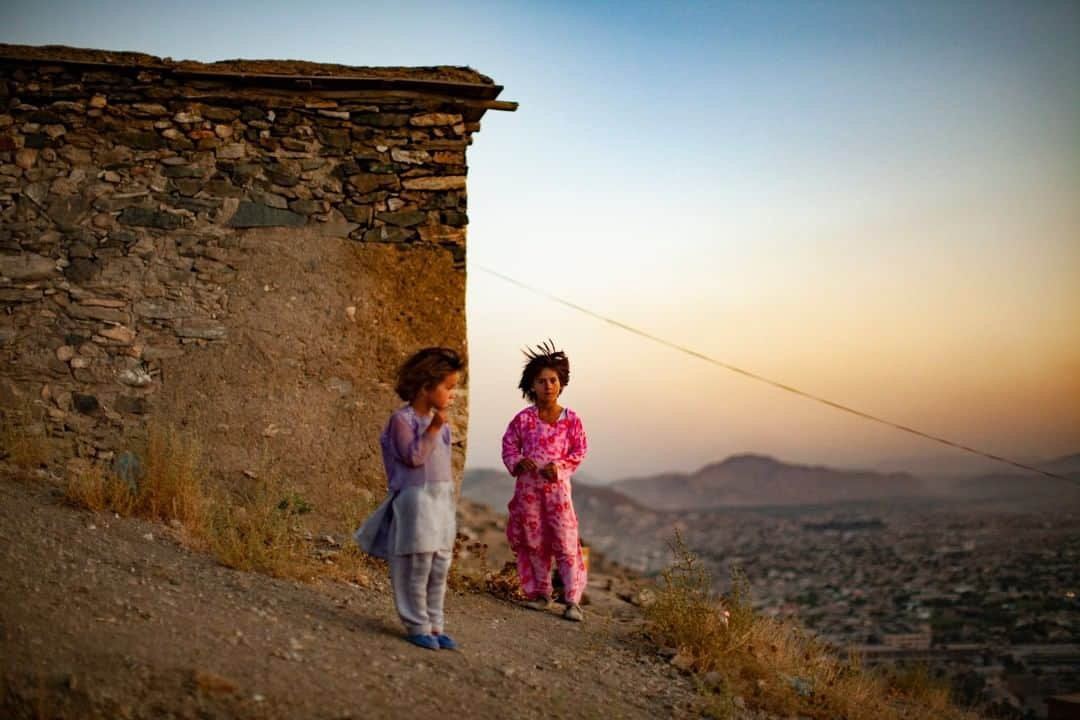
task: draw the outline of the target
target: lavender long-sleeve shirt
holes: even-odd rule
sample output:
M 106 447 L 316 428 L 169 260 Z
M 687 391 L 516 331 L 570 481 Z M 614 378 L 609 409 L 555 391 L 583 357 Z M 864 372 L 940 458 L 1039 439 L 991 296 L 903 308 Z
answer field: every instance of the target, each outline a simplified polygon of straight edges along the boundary
M 451 432 L 448 424 L 435 434 L 426 432 L 432 416 L 419 416 L 409 404 L 394 412 L 380 437 L 380 442 L 389 490 L 394 494 L 389 532 L 389 553 L 399 555 L 452 549 L 456 530 L 454 486 L 451 468 Z

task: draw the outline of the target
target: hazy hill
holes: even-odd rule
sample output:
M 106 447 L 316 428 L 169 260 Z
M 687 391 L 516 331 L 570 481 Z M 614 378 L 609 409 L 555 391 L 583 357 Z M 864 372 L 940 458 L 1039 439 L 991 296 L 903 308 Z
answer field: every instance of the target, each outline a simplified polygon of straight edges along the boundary
M 620 480 L 608 485 L 591 484 L 588 478 L 574 476 L 575 505 L 593 497 L 592 507 L 599 509 L 606 502 L 620 507 L 632 502 L 637 508 L 664 512 L 761 507 L 790 507 L 902 501 L 964 502 L 1042 505 L 1049 503 L 1080 503 L 1080 483 L 1007 469 L 948 477 L 934 476 L 918 477 L 909 473 L 841 469 L 785 463 L 763 455 L 741 454 L 705 466 L 693 473 L 664 473 Z M 502 513 L 513 494 L 514 481 L 504 470 L 478 469 L 465 472 L 463 494 Z M 1034 465 L 1080 482 L 1080 454 L 1071 454 Z
M 923 497 L 931 493 L 923 481 L 906 473 L 879 473 L 870 471 L 840 470 L 826 467 L 787 464 L 765 456 L 747 454 L 733 456 L 721 462 L 708 465 L 691 474 L 673 473 L 626 479 L 613 483 L 612 488 L 645 506 L 663 510 L 699 510 L 709 508 L 732 507 L 815 505 L 848 502 L 860 502 Z
M 1067 455 L 1039 464 L 1042 469 L 1069 477 L 1080 479 L 1080 453 L 1076 453 Z
M 507 506 L 514 492 L 515 481 L 505 470 L 484 468 L 465 471 L 462 488 L 463 495 L 474 501 L 485 505 L 500 513 L 505 513 Z M 586 476 L 575 475 L 573 479 L 573 494 L 575 505 L 579 507 L 584 503 L 600 508 L 616 508 L 629 504 L 640 510 L 645 510 L 630 499 L 606 486 L 596 484 Z

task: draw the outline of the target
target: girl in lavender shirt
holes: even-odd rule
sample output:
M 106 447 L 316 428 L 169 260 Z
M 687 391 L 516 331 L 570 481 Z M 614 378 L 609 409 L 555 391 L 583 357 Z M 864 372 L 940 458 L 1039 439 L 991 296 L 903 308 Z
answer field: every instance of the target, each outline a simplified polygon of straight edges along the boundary
M 464 363 L 455 351 L 435 346 L 415 353 L 399 369 L 395 391 L 407 403 L 392 414 L 379 439 L 390 495 L 354 535 L 362 550 L 388 560 L 395 604 L 409 642 L 428 649 L 456 649 L 456 643 L 443 632 L 443 604 L 456 529 L 454 487 L 451 469 L 451 435 L 447 416 Z

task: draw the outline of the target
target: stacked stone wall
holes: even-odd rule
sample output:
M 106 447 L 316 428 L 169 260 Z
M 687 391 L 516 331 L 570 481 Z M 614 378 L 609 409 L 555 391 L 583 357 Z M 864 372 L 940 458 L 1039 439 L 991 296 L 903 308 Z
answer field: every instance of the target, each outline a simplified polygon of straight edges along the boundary
M 370 437 L 396 402 L 391 389 L 393 366 L 411 349 L 437 342 L 465 348 L 464 271 L 466 211 L 466 149 L 479 125 L 459 101 L 429 92 L 319 88 L 319 82 L 265 83 L 240 75 L 188 76 L 165 63 L 109 65 L 6 57 L 0 52 L 0 406 L 50 444 L 55 461 L 76 457 L 110 460 L 144 434 L 150 416 L 185 425 L 199 415 L 212 460 L 236 473 L 256 462 L 258 442 L 273 443 L 278 435 L 308 437 L 283 451 L 295 474 L 327 457 L 326 443 L 311 445 L 321 430 L 337 439 L 342 472 L 375 473 L 376 450 Z M 293 428 L 280 383 L 319 387 L 326 395 L 326 413 L 305 416 L 308 433 Z M 467 408 L 460 403 L 456 425 L 462 438 Z M 299 396 L 296 409 L 310 412 L 311 401 Z M 216 414 L 206 407 L 226 403 Z

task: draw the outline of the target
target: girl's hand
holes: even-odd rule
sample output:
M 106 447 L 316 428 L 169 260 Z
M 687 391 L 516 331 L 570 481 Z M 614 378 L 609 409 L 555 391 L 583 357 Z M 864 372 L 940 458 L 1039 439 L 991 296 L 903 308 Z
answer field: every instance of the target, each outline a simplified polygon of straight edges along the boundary
M 540 470 L 540 474 L 550 482 L 556 481 L 558 477 L 558 471 L 556 465 L 553 463 L 549 463 Z
M 445 410 L 439 410 L 435 409 L 432 419 L 428 427 L 428 430 L 433 431 L 437 431 L 449 421 L 449 413 Z
M 514 470 L 514 475 L 519 476 L 525 473 L 535 471 L 537 467 L 534 461 L 526 457 L 517 463 Z

